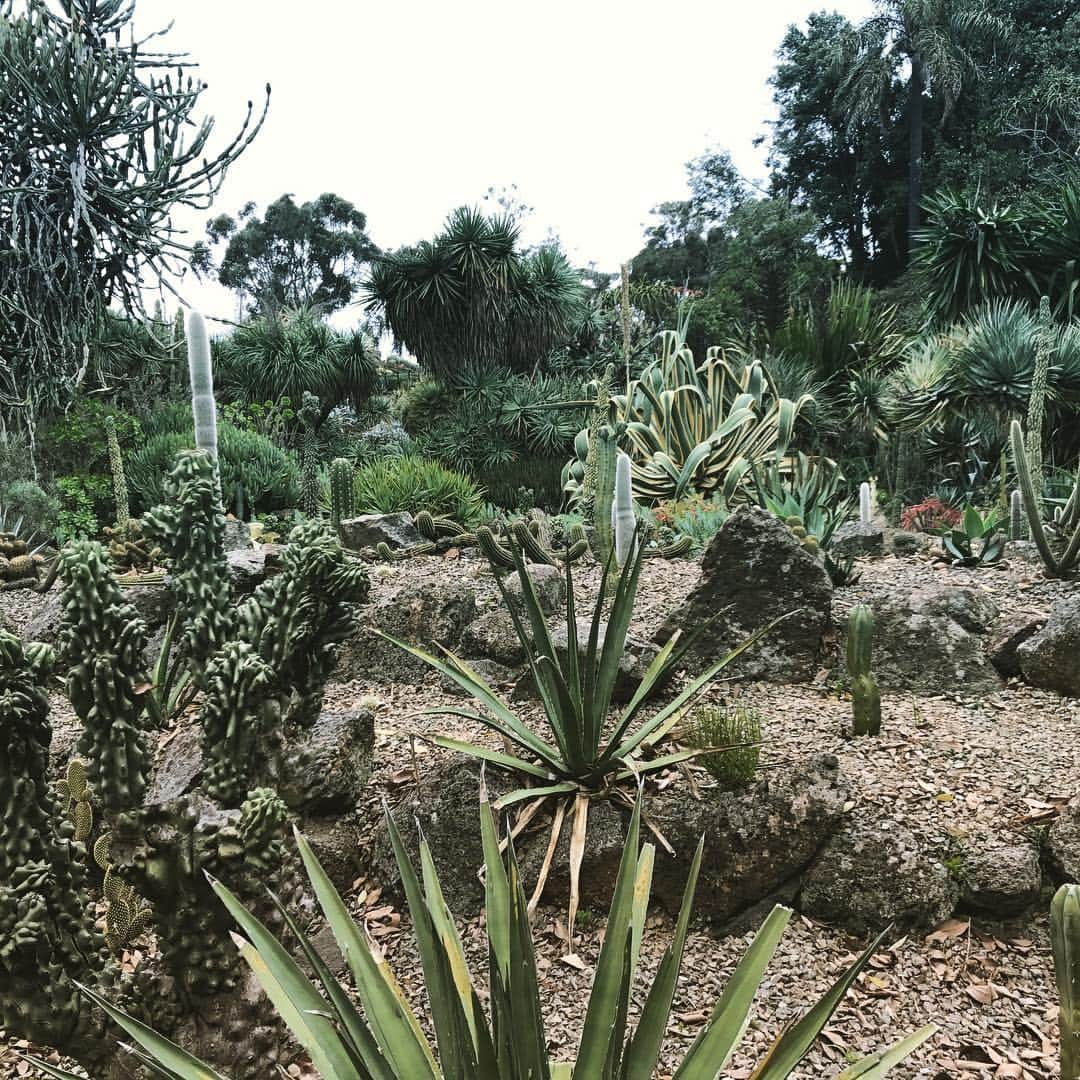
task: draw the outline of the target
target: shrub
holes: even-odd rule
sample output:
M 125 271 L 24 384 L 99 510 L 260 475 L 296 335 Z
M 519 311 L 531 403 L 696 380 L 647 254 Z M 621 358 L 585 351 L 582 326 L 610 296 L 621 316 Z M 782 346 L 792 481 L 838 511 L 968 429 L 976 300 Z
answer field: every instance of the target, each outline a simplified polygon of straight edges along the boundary
M 685 741 L 696 749 L 723 747 L 734 747 L 723 752 L 703 754 L 698 760 L 719 783 L 726 786 L 737 786 L 748 783 L 753 779 L 758 765 L 760 749 L 757 744 L 761 741 L 761 715 L 755 708 L 739 704 L 726 707 L 706 706 L 694 711 L 684 730 Z
M 81 538 L 94 538 L 100 533 L 103 523 L 111 519 L 113 505 L 112 498 L 112 481 L 110 476 L 94 474 L 73 474 L 56 477 L 55 485 L 60 504 L 60 508 L 57 518 L 56 536 L 62 541 Z
M 944 528 L 952 529 L 961 524 L 962 516 L 960 512 L 946 505 L 938 497 L 930 497 L 922 502 L 905 508 L 901 514 L 901 528 L 930 533 L 940 532 Z
M 0 486 L 0 505 L 7 520 L 22 520 L 21 532 L 34 534 L 42 538 L 51 538 L 57 526 L 61 508 L 60 501 L 56 496 L 48 493 L 36 482 L 29 480 L 16 480 Z
M 448 469 L 439 463 L 412 455 L 380 459 L 369 463 L 358 470 L 354 481 L 357 513 L 384 513 L 407 512 L 415 514 L 423 509 L 436 516 L 449 517 L 467 526 L 482 518 L 483 492 L 469 476 Z
M 76 400 L 67 413 L 50 424 L 40 440 L 41 458 L 51 472 L 61 474 L 105 471 L 108 460 L 105 420 L 108 416 L 113 418 L 119 443 L 123 449 L 136 444 L 142 435 L 140 421 L 128 413 L 95 398 L 82 397 Z

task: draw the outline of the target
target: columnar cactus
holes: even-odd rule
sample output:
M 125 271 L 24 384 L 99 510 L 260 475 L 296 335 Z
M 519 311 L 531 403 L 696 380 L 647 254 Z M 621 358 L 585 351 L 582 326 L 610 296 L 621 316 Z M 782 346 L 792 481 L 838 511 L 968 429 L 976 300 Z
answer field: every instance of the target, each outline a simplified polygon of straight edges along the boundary
M 636 525 L 634 510 L 630 459 L 625 453 L 619 452 L 617 458 L 613 501 L 611 511 L 615 556 L 617 565 L 622 568 L 630 558 L 632 554 Z
M 605 567 L 614 554 L 614 538 L 612 522 L 612 510 L 615 492 L 615 478 L 618 452 L 616 434 L 611 425 L 605 424 L 600 427 L 595 440 L 596 470 L 596 484 L 593 502 L 593 517 L 596 533 L 598 558 Z
M 596 504 L 598 436 L 601 428 L 607 420 L 614 380 L 614 364 L 608 364 L 597 382 L 596 396 L 587 434 L 587 445 L 584 473 L 580 492 L 579 509 L 586 524 L 593 524 Z
M 1037 502 L 1041 507 L 1044 487 L 1042 456 L 1042 438 L 1050 361 L 1054 346 L 1054 326 L 1051 314 L 1049 297 L 1043 296 L 1040 301 L 1035 362 L 1030 394 L 1027 418 L 1027 451 L 1032 484 Z
M 871 524 L 872 516 L 872 498 L 871 485 L 865 481 L 860 484 L 859 493 L 859 518 L 860 524 L 865 525 Z
M 874 623 L 873 611 L 867 605 L 856 605 L 849 614 L 847 632 L 847 666 L 851 681 L 852 707 L 853 716 L 852 731 L 854 735 L 876 735 L 880 733 L 881 721 L 880 694 L 871 670 Z
M 206 451 L 215 463 L 218 455 L 216 403 L 214 395 L 213 376 L 210 346 L 205 320 L 199 312 L 192 311 L 187 318 L 187 346 L 196 446 L 200 450 Z
M 126 526 L 130 516 L 128 494 L 122 456 L 116 432 L 115 418 L 110 415 L 105 419 L 105 426 L 109 461 L 112 478 L 116 520 L 117 527 L 122 529 Z
M 1023 525 L 1023 508 L 1022 495 L 1019 489 L 1015 489 L 1011 492 L 1009 506 L 1010 539 L 1016 541 L 1023 539 L 1024 532 Z
M 102 1023 L 74 985 L 74 979 L 102 989 L 115 985 L 117 971 L 109 962 L 102 937 L 95 931 L 93 905 L 86 887 L 85 849 L 72 841 L 71 825 L 64 820 L 47 775 L 51 729 L 48 720 L 48 699 L 18 638 L 0 628 L 0 1027 L 29 1039 L 75 1053 L 86 1061 L 103 1048 Z
M 346 520 L 354 516 L 355 506 L 354 474 L 351 462 L 344 458 L 336 458 L 331 462 L 329 470 L 329 479 L 331 503 L 331 523 L 335 530 L 339 528 L 342 520 Z
M 320 415 L 319 397 L 309 391 L 305 391 L 299 415 L 304 430 L 301 455 L 302 460 L 301 473 L 301 495 L 303 511 L 309 516 L 314 517 L 318 510 L 319 490 L 317 429 Z
M 1059 888 L 1051 903 L 1051 937 L 1059 999 L 1060 1073 L 1062 1080 L 1080 1080 L 1080 885 L 1066 884 Z
M 146 644 L 146 627 L 110 572 L 106 549 L 97 541 L 79 541 L 68 545 L 61 553 L 63 620 L 59 652 L 72 664 L 67 677 L 67 694 L 84 728 L 77 747 L 86 764 L 87 777 L 103 810 L 116 813 L 141 805 L 150 764 L 144 724 L 145 677 L 140 656 Z

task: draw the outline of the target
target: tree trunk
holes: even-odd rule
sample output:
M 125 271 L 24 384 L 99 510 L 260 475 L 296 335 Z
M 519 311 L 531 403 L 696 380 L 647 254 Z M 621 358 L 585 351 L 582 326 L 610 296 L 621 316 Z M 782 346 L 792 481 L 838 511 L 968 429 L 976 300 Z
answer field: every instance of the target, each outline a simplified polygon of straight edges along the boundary
M 913 250 L 915 234 L 921 223 L 921 205 L 923 189 L 923 145 L 925 66 L 921 53 L 913 52 L 911 56 L 911 74 L 908 87 L 909 151 L 909 173 L 907 251 L 909 256 Z

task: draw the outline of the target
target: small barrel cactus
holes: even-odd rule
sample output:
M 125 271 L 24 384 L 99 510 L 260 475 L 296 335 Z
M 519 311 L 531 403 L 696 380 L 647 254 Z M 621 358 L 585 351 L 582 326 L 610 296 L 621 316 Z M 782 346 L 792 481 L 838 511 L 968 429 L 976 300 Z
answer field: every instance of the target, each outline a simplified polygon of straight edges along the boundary
M 855 735 L 879 735 L 881 724 L 881 708 L 879 691 L 871 670 L 874 618 L 872 610 L 867 605 L 857 605 L 851 611 L 848 618 L 847 641 L 847 664 L 851 682 L 853 720 L 851 732 Z

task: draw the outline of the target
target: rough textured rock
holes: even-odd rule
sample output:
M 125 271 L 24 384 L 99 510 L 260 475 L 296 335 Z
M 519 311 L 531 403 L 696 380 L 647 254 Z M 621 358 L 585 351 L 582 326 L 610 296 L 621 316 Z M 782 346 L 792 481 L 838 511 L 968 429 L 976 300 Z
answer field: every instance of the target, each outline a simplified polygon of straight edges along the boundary
M 884 593 L 869 601 L 875 616 L 873 670 L 879 686 L 930 693 L 954 691 L 989 692 L 999 688 L 1000 683 L 985 651 L 984 638 L 999 612 L 987 595 L 975 589 L 936 585 L 929 585 L 919 589 Z
M 1019 647 L 1039 632 L 1046 623 L 1046 618 L 1034 616 L 1018 616 L 1010 619 L 992 634 L 988 648 L 988 654 L 993 667 L 1005 678 L 1019 677 L 1022 673 Z
M 858 521 L 852 521 L 840 526 L 834 533 L 830 547 L 834 557 L 838 555 L 870 556 L 883 554 L 884 549 L 884 532 L 881 526 L 874 523 L 865 523 Z
M 247 549 L 251 546 L 251 530 L 247 522 L 233 518 L 227 518 L 224 537 L 224 548 L 227 553 L 229 552 Z
M 277 791 L 290 808 L 308 814 L 327 814 L 351 810 L 362 797 L 371 774 L 374 749 L 374 715 L 367 709 L 323 711 L 312 728 L 292 736 L 285 749 L 286 766 Z
M 133 605 L 146 624 L 150 636 L 167 622 L 174 609 L 174 597 L 164 581 L 152 581 L 145 583 L 123 585 L 124 597 Z M 39 641 L 56 646 L 62 623 L 61 586 L 57 583 L 46 595 L 38 610 L 25 626 L 21 636 L 27 641 Z
M 899 930 L 920 930 L 936 925 L 953 912 L 960 890 L 944 865 L 921 849 L 914 834 L 894 821 L 874 820 L 851 818 L 833 838 L 805 877 L 799 900 L 801 911 L 861 936 L 876 933 L 891 923 Z
M 194 790 L 200 781 L 204 770 L 204 761 L 201 745 L 201 726 L 195 718 L 184 718 L 180 722 L 161 747 L 144 802 L 148 806 L 170 803 Z
M 1080 696 L 1080 595 L 1071 594 L 1056 602 L 1044 627 L 1017 647 L 1020 667 L 1024 676 L 1032 685 L 1070 696 Z
M 1047 832 L 1046 849 L 1049 868 L 1057 881 L 1074 883 L 1080 881 L 1080 802 L 1064 808 Z
M 785 887 L 790 887 L 840 822 L 847 792 L 834 758 L 822 755 L 737 791 L 713 793 L 699 800 L 680 784 L 647 798 L 646 812 L 675 850 L 674 858 L 658 848 L 653 883 L 654 897 L 670 912 L 678 911 L 689 866 L 701 834 L 707 838 L 694 913 L 723 923 Z M 470 763 L 452 765 L 413 802 L 395 809 L 395 818 L 410 848 L 415 848 L 415 814 L 430 844 L 451 909 L 467 917 L 480 909 L 484 895 L 476 873 L 482 861 L 478 825 L 478 769 Z M 583 902 L 605 911 L 609 905 L 629 813 L 602 799 L 591 803 L 581 882 Z M 515 843 L 527 891 L 535 882 L 550 835 L 546 827 L 524 833 Z M 556 850 L 545 898 L 561 901 L 568 895 L 569 830 L 566 826 Z M 380 881 L 394 881 L 396 874 L 384 835 L 377 839 L 375 860 Z M 511 785 L 505 775 L 487 772 L 489 795 L 493 800 Z
M 530 564 L 528 568 L 529 575 L 541 607 L 545 614 L 550 616 L 563 609 L 566 599 L 566 590 L 565 571 L 558 567 L 541 564 Z M 503 579 L 507 593 L 511 600 L 520 602 L 522 591 L 521 581 L 516 573 L 510 573 Z
M 659 652 L 656 645 L 627 634 L 612 697 L 613 704 L 624 704 L 629 702 L 640 685 L 649 667 Z M 551 630 L 551 638 L 559 663 L 566 665 L 569 655 L 569 637 L 564 619 Z M 579 657 L 584 662 L 591 630 L 591 618 L 576 619 Z M 537 695 L 530 669 L 521 677 L 514 689 L 513 696 L 516 700 Z M 601 649 L 606 636 L 607 624 L 603 623 L 597 643 Z
M 961 901 L 967 908 L 994 917 L 1007 917 L 1020 914 L 1039 901 L 1042 879 L 1039 852 L 1033 844 L 1021 843 L 981 851 L 966 858 L 961 871 Z
M 934 542 L 933 538 L 925 534 L 899 529 L 891 531 L 889 538 L 889 549 L 896 555 L 911 555 L 930 547 Z
M 421 543 L 423 539 L 414 526 L 412 515 L 406 512 L 390 514 L 367 514 L 341 521 L 339 528 L 342 543 L 347 547 L 354 550 L 373 548 L 380 543 L 386 543 L 393 551 Z
M 471 658 L 487 658 L 500 664 L 513 667 L 526 663 L 526 654 L 509 614 L 502 608 L 486 612 L 469 624 L 462 635 L 461 643 L 464 656 Z
M 338 891 L 344 894 L 350 891 L 357 876 L 364 872 L 366 861 L 366 853 L 362 846 L 356 815 L 352 813 L 342 816 L 304 818 L 299 826 L 320 862 Z
M 436 642 L 456 652 L 465 629 L 477 616 L 476 592 L 472 584 L 444 576 L 433 576 L 427 580 L 407 582 L 364 608 L 360 628 L 340 648 L 335 676 L 340 682 L 359 677 L 378 683 L 415 681 L 426 676 L 432 670 L 421 661 L 379 636 L 378 630 L 406 642 L 428 648 Z
M 730 516 L 707 547 L 702 560 L 702 575 L 698 585 L 656 635 L 657 642 L 664 643 L 678 627 L 689 633 L 720 611 L 720 615 L 699 639 L 688 659 L 690 666 L 712 662 L 745 640 L 751 633 L 780 616 L 795 612 L 729 668 L 729 673 L 775 681 L 797 681 L 811 677 L 818 670 L 823 638 L 830 624 L 832 585 L 823 565 L 800 545 L 787 526 L 772 515 L 755 508 L 740 510 Z
M 281 544 L 266 544 L 253 547 L 249 545 L 245 547 L 228 550 L 226 554 L 230 582 L 236 596 L 243 596 L 251 593 L 265 580 L 281 550 Z

